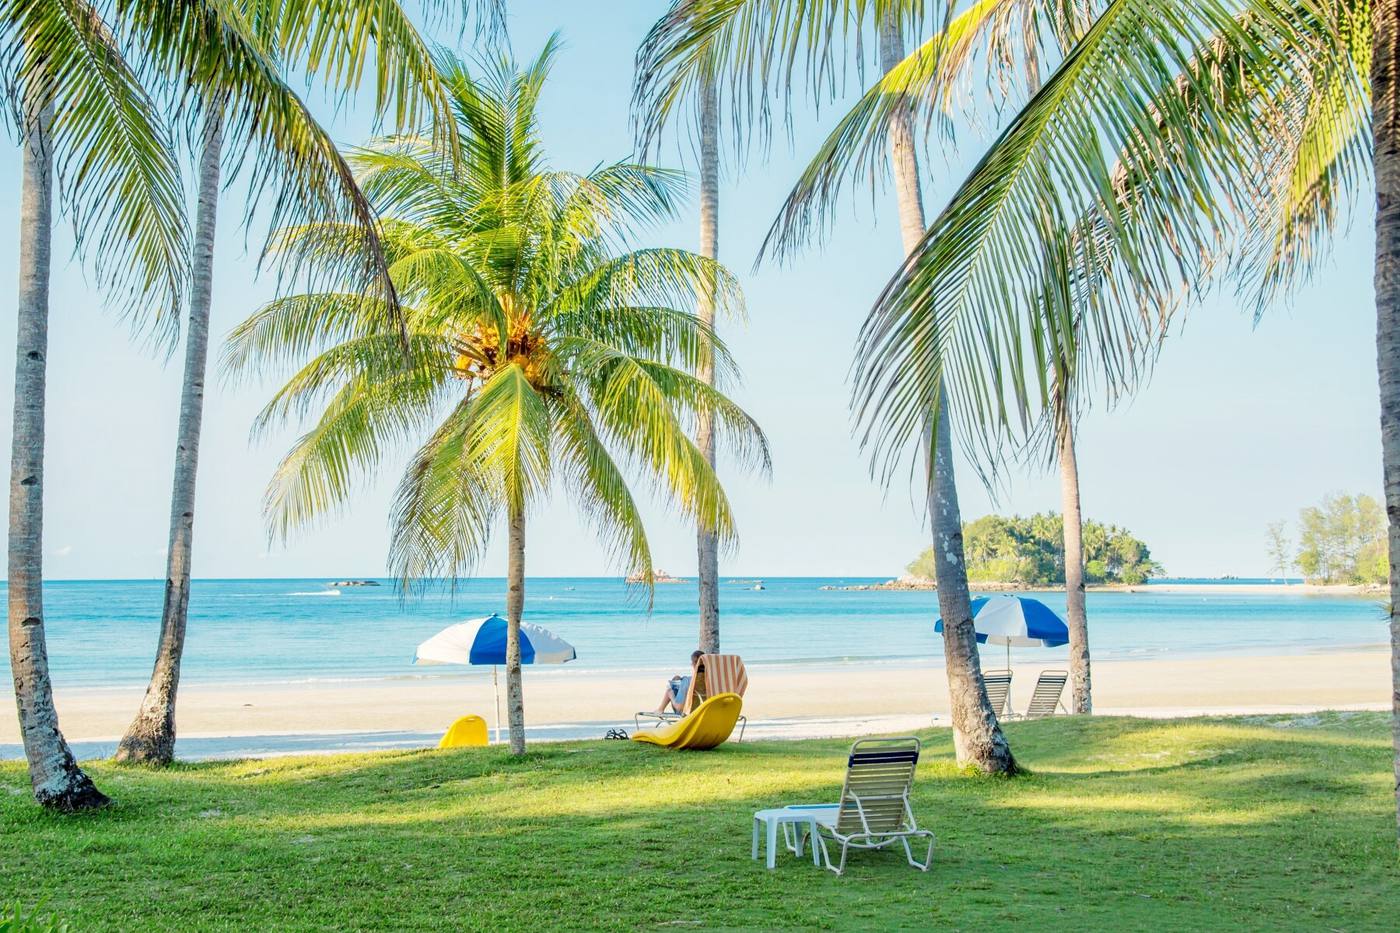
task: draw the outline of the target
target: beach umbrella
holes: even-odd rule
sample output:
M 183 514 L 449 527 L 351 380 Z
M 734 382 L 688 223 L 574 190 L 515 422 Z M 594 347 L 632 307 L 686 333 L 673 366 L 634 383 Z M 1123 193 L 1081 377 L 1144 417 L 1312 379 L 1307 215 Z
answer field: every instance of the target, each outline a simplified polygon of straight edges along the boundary
M 1058 647 L 1068 643 L 1068 631 L 1066 623 L 1048 607 L 1034 598 L 1004 594 L 991 597 L 981 597 L 973 600 L 971 606 L 977 641 L 981 643 L 1003 644 L 1007 646 L 1007 666 L 1010 667 L 1010 650 L 1012 646 L 1027 647 Z M 937 632 L 943 632 L 943 623 L 940 617 L 935 626 Z
M 415 664 L 452 664 L 491 665 L 493 669 L 493 686 L 495 693 L 495 740 L 500 741 L 500 699 L 497 667 L 506 663 L 507 621 L 494 613 L 490 616 L 449 626 L 418 646 L 415 655 Z M 574 660 L 577 656 L 574 647 L 543 627 L 523 621 L 520 626 L 521 664 L 558 664 Z

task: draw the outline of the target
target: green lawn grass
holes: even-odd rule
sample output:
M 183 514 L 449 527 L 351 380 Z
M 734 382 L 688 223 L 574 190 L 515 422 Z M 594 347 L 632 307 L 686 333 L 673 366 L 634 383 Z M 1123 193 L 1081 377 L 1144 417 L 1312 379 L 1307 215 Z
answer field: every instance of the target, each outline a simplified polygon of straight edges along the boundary
M 1063 719 L 1012 724 L 1006 729 L 1020 760 L 1034 772 L 1013 780 L 968 777 L 954 769 L 948 731 L 930 730 L 916 786 L 915 812 L 939 837 L 933 869 L 920 874 L 892 852 L 856 853 L 843 878 L 784 854 L 772 873 L 749 858 L 750 811 L 769 806 L 834 799 L 844 772 L 846 741 L 734 742 L 710 753 L 672 753 L 619 741 L 537 745 L 520 760 L 491 748 L 183 765 L 163 773 L 91 765 L 99 784 L 117 800 L 107 811 L 73 817 L 50 816 L 32 805 L 21 764 L 0 764 L 0 896 L 68 918 L 75 930 L 227 928 L 327 929 L 792 927 L 977 928 L 1013 923 L 1053 928 L 1395 930 L 1400 924 L 1400 862 L 1397 858 L 1387 718 L 1375 713 L 1320 716 L 1156 721 L 1117 718 Z

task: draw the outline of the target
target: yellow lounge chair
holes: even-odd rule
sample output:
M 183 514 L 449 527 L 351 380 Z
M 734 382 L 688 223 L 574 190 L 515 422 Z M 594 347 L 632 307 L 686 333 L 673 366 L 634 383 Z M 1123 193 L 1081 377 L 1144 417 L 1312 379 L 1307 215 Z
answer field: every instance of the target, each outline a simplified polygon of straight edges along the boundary
M 637 730 L 641 730 L 641 719 L 655 720 L 658 728 L 664 723 L 678 721 L 691 714 L 706 698 L 732 692 L 742 698 L 745 694 L 748 680 L 744 663 L 739 655 L 705 654 L 699 660 L 703 675 L 699 677 L 693 669 L 681 713 L 665 711 L 642 711 L 635 714 L 634 723 Z M 745 716 L 739 715 L 739 741 L 742 741 L 747 721 Z
M 438 748 L 448 748 L 482 746 L 488 745 L 488 735 L 486 722 L 482 717 L 474 715 L 465 715 L 453 722 L 440 740 Z
M 742 699 L 735 693 L 723 693 L 712 697 L 700 704 L 691 714 L 668 728 L 638 732 L 632 736 L 632 740 L 672 749 L 704 750 L 714 748 L 728 739 L 740 717 Z

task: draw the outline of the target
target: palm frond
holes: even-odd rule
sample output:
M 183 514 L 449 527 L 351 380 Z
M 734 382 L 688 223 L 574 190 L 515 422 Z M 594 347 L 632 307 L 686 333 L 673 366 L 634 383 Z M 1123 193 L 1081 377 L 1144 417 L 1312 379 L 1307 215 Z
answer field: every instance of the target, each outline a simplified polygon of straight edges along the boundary
M 696 98 L 702 80 L 714 79 L 718 108 L 732 121 L 736 146 L 742 146 L 752 138 L 765 145 L 771 137 L 774 101 L 786 116 L 797 93 L 819 103 L 836 95 L 852 68 L 859 73 L 864 63 L 864 33 L 869 23 L 891 17 L 901 22 L 904 34 L 916 37 L 924 26 L 926 3 L 909 0 L 674 0 L 645 37 L 636 57 L 632 112 L 639 152 L 650 152 L 681 108 Z
M 1067 43 L 1087 26 L 1084 16 L 1089 0 L 977 0 L 878 79 L 842 118 L 804 168 L 763 242 L 757 264 L 769 253 L 783 259 L 805 243 L 825 233 L 846 184 L 861 177 L 873 183 L 887 173 L 889 136 L 894 120 L 912 116 L 927 127 L 936 126 L 949 134 L 959 90 L 979 69 L 1000 78 L 1002 100 L 1009 95 L 1014 75 L 1020 74 L 1016 49 L 1042 41 L 1042 33 Z M 989 67 L 980 69 L 984 58 Z
M 480 460 L 486 468 L 502 478 L 502 491 L 509 509 L 523 511 L 548 488 L 551 470 L 551 414 L 545 399 L 532 385 L 520 365 L 508 364 L 493 374 L 474 396 L 472 416 L 467 428 L 466 448 L 473 460 Z
M 743 321 L 746 311 L 742 291 L 736 278 L 718 262 L 688 251 L 658 247 L 638 250 L 602 262 L 587 269 L 586 273 L 558 290 L 541 312 L 555 331 L 625 342 L 632 350 L 680 361 L 693 370 L 712 344 L 715 348 L 716 377 L 721 385 L 736 374 L 732 358 L 713 330 L 692 314 L 673 309 L 694 307 L 708 297 L 720 316 Z
M 394 435 L 404 440 L 414 440 L 421 435 L 422 419 L 432 417 L 435 402 L 445 397 L 448 379 L 453 373 L 454 352 L 438 335 L 409 334 L 407 364 L 403 344 L 396 334 L 376 334 L 341 342 L 318 355 L 291 376 L 255 418 L 253 428 L 255 437 L 290 420 L 307 417 L 314 408 L 324 405 L 347 387 L 356 386 L 358 391 L 371 392 L 379 384 L 401 385 L 404 377 L 411 376 L 412 395 L 395 414 L 404 420 Z
M 387 309 L 374 298 L 357 292 L 291 294 L 269 302 L 235 328 L 224 343 L 222 364 L 225 371 L 238 377 L 279 372 L 311 353 L 322 351 L 339 343 L 377 333 Z
M 10 101 L 27 101 L 17 119 L 25 124 L 46 105 L 55 112 L 50 135 L 62 201 L 73 218 L 79 250 L 91 257 L 101 285 L 125 296 L 133 309 L 151 297 L 157 302 L 154 317 L 139 321 L 160 338 L 170 339 L 178 329 L 180 306 L 184 298 L 189 246 L 180 173 L 174 161 L 171 137 L 152 99 L 95 6 L 87 0 L 0 0 L 0 38 L 6 48 L 0 63 Z
M 1052 304 L 1052 315 L 1068 323 L 1053 331 L 1037 327 L 1044 303 L 1072 292 L 1054 277 L 1064 276 L 1065 234 L 1087 213 L 1112 244 L 1115 283 L 1091 309 L 1123 333 L 1150 334 L 1161 328 L 1161 313 L 1184 284 L 1196 281 L 1250 196 L 1248 181 L 1235 171 L 1257 147 L 1257 113 L 1243 103 L 1256 98 L 1255 87 L 1281 87 L 1297 77 L 1297 31 L 1287 12 L 1268 0 L 1244 3 L 1247 9 L 1216 1 L 1114 0 L 993 146 L 930 228 L 922 245 L 887 288 L 866 323 L 856 357 L 854 405 L 862 439 L 885 479 L 925 428 L 928 412 L 947 399 L 972 435 L 988 424 L 1031 423 L 1035 407 L 1049 404 L 1054 359 L 1072 357 L 1073 307 Z M 1133 180 L 1133 198 L 1120 198 L 1124 170 Z M 1127 355 L 1132 348 L 1114 340 L 1108 352 Z M 1082 278 L 1102 274 L 1089 267 L 1067 273 Z M 1093 238 L 1079 242 L 1092 258 Z
M 410 438 L 413 431 L 440 401 L 441 383 L 437 373 L 409 370 L 379 382 L 357 377 L 349 382 L 333 397 L 312 429 L 298 439 L 280 464 L 265 494 L 265 510 L 274 535 L 285 538 L 295 529 L 309 526 L 321 519 L 339 513 L 359 481 L 371 476 L 385 454 Z
M 526 513 L 560 481 L 574 496 L 606 544 L 644 577 L 652 571 L 645 533 L 619 460 L 654 477 L 667 499 L 732 540 L 732 518 L 718 478 L 683 429 L 702 413 L 711 414 L 743 462 L 768 469 L 767 441 L 750 418 L 719 390 L 674 367 L 694 364 L 711 344 L 722 375 L 736 375 L 732 356 L 688 308 L 711 295 L 727 314 L 743 314 L 743 295 L 728 271 L 686 251 L 658 248 L 617 255 L 632 230 L 670 212 L 678 177 L 648 166 L 619 162 L 583 176 L 546 167 L 533 113 L 550 56 L 550 46 L 533 67 L 519 73 L 506 61 L 488 62 L 480 79 L 445 59 L 441 67 L 458 109 L 464 158 L 453 162 L 438 144 L 410 136 L 385 138 L 351 156 L 365 190 L 385 214 L 379 235 L 401 305 L 405 334 L 399 356 L 379 300 L 347 287 L 345 258 L 358 252 L 363 231 L 342 221 L 305 224 L 277 233 L 273 248 L 328 276 L 333 287 L 273 301 L 234 331 L 225 360 L 239 372 L 254 373 L 301 363 L 263 411 L 258 428 L 325 411 L 288 457 L 268 501 L 278 528 L 308 520 L 343 501 L 356 476 L 427 427 L 454 397 L 457 404 L 420 448 L 400 483 L 392 517 L 391 564 L 404 581 L 469 572 L 487 542 L 497 512 Z M 397 433 L 379 421 L 382 413 L 401 420 Z M 392 406 L 382 395 L 396 390 L 405 396 Z
M 564 479 L 572 491 L 571 501 L 580 509 L 608 550 L 623 562 L 628 577 L 640 577 L 645 588 L 648 612 L 654 603 L 654 568 L 648 540 L 640 512 L 624 475 L 593 427 L 591 414 L 577 396 L 567 392 L 552 403 L 560 409 L 554 420 L 559 427 L 559 457 Z
M 450 118 L 449 100 L 429 48 L 399 0 L 356 2 L 352 0 L 239 0 L 247 9 L 247 19 L 254 24 L 259 34 L 268 36 L 271 47 L 289 55 L 311 75 L 344 96 L 362 85 L 366 70 L 372 68 L 376 114 L 392 113 L 394 126 L 415 127 L 427 116 L 445 134 L 444 141 L 449 150 L 455 147 L 455 124 Z M 458 17 L 464 22 L 474 16 L 479 34 L 495 35 L 503 26 L 504 0 L 420 0 L 419 7 L 427 17 L 442 20 Z
M 398 486 L 390 517 L 391 540 L 388 566 L 405 589 L 438 577 L 454 581 L 470 573 L 483 554 L 505 495 L 501 477 L 490 470 L 470 449 L 467 442 L 475 399 L 463 399 L 416 453 Z
M 1339 222 L 1339 215 L 1368 180 L 1371 168 L 1370 85 L 1371 31 L 1369 1 L 1351 0 L 1321 4 L 1300 4 L 1297 19 L 1315 39 L 1331 38 L 1335 45 L 1315 41 L 1308 47 L 1321 52 L 1312 56 L 1306 79 L 1284 87 L 1270 109 L 1270 129 L 1259 162 L 1259 196 L 1232 269 L 1244 279 L 1243 288 L 1255 294 L 1256 313 L 1314 270 Z
M 731 546 L 736 539 L 733 517 L 727 497 L 711 465 L 696 446 L 682 416 L 703 407 L 712 413 L 729 449 L 744 465 L 757 464 L 766 469 L 769 461 L 766 440 L 751 419 L 731 403 L 722 404 L 702 393 L 712 389 L 688 373 L 595 346 L 593 358 L 580 364 L 587 373 L 588 402 L 604 437 L 622 450 L 677 503 L 683 514 Z M 569 348 L 578 358 L 589 356 L 579 340 Z

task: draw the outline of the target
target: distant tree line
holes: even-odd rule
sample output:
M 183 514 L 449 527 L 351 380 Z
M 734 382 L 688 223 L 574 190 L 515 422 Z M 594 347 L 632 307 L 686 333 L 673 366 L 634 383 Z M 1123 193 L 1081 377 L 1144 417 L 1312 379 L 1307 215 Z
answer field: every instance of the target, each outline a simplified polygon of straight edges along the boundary
M 970 581 L 1043 585 L 1063 584 L 1065 579 L 1061 514 L 1046 512 L 1024 517 L 989 515 L 963 525 L 964 547 L 967 573 Z M 1161 566 L 1152 559 L 1147 545 L 1122 528 L 1086 519 L 1083 524 L 1085 582 L 1139 584 L 1163 572 Z M 934 556 L 931 548 L 924 551 L 907 569 L 911 576 L 933 579 Z
M 1297 541 L 1295 549 L 1285 522 L 1276 522 L 1268 527 L 1268 549 L 1272 572 L 1285 578 L 1295 569 L 1307 582 L 1322 584 L 1380 584 L 1388 580 L 1388 559 L 1386 517 L 1380 501 L 1368 495 L 1331 494 L 1325 497 L 1320 504 L 1300 510 L 1297 526 Z

